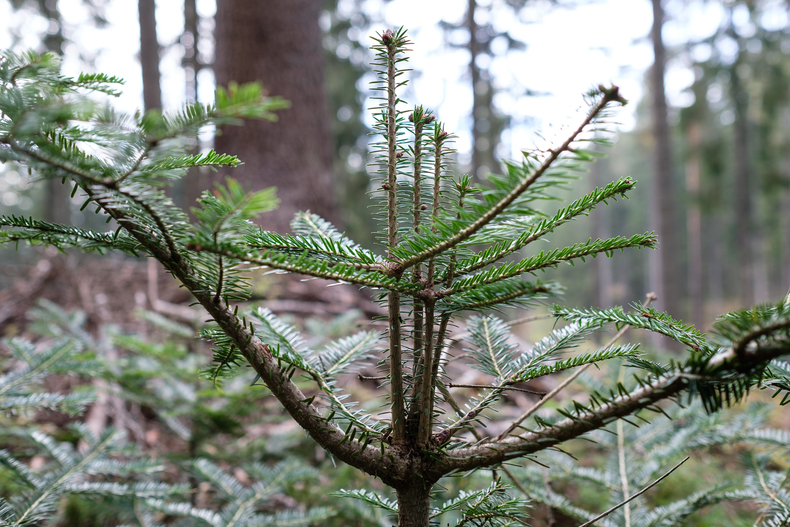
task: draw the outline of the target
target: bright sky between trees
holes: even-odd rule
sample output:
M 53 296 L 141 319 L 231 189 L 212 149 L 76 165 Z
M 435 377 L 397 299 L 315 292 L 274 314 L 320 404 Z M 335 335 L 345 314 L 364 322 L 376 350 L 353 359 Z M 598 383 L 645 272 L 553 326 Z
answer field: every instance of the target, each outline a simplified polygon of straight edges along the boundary
M 507 31 L 527 43 L 527 50 L 505 52 L 505 41 L 493 45 L 500 55 L 481 58 L 481 66 L 491 68 L 497 88 L 517 88 L 502 91 L 494 102 L 513 119 L 513 128 L 504 138 L 505 151 L 498 152 L 506 158 L 531 145 L 537 128 L 550 135 L 549 123 L 562 126 L 582 104 L 581 94 L 596 84 L 617 84 L 626 98 L 635 103 L 642 97 L 645 75 L 654 60 L 648 36 L 653 19 L 649 0 L 598 0 L 571 9 L 552 7 L 546 1 L 536 0 L 517 17 L 509 7 L 492 11 L 494 27 Z M 387 27 L 406 26 L 414 43 L 411 61 L 415 74 L 407 99 L 436 110 L 441 119 L 460 137 L 456 146 L 461 153 L 470 150 L 469 126 L 472 92 L 467 79 L 468 51 L 449 47 L 439 21 L 459 22 L 463 18 L 468 0 L 363 0 L 362 7 L 375 20 L 372 28 L 357 35 L 363 44 L 369 42 L 368 36 Z M 142 106 L 142 82 L 137 58 L 139 33 L 136 2 L 129 0 L 107 0 L 105 6 L 106 28 L 94 27 L 81 0 L 59 0 L 58 4 L 66 23 L 65 36 L 74 42 L 66 45 L 64 60 L 65 74 L 73 75 L 83 71 L 101 71 L 127 79 L 124 94 L 115 104 L 129 112 Z M 163 49 L 161 68 L 164 107 L 173 109 L 184 102 L 184 75 L 180 65 L 183 49 L 177 42 L 183 30 L 183 3 L 177 0 L 157 1 L 157 30 Z M 664 37 L 669 48 L 710 35 L 722 22 L 725 12 L 714 2 L 668 1 Z M 41 35 L 48 30 L 46 21 L 27 10 L 14 13 L 8 0 L 0 0 L 0 49 L 14 44 L 9 27 L 21 27 L 18 48 L 37 47 Z M 691 102 L 684 90 L 693 80 L 693 72 L 678 60 L 670 61 L 666 82 L 670 106 L 684 106 Z M 776 0 L 776 8 L 767 12 L 762 23 L 769 28 L 786 27 L 787 16 L 781 0 Z M 216 0 L 197 0 L 199 14 L 205 18 L 203 30 L 210 33 Z M 199 99 L 210 101 L 214 87 L 212 73 L 203 70 L 199 79 Z M 631 104 L 616 116 L 623 129 L 631 129 L 635 123 L 636 104 Z M 340 0 L 338 10 L 349 17 L 355 8 L 353 0 Z M 520 88 L 547 94 L 540 96 L 516 96 Z M 705 59 L 705 46 L 697 46 L 693 52 L 696 59 Z M 211 42 L 203 42 L 200 52 L 211 56 Z M 498 0 L 477 0 L 481 7 Z

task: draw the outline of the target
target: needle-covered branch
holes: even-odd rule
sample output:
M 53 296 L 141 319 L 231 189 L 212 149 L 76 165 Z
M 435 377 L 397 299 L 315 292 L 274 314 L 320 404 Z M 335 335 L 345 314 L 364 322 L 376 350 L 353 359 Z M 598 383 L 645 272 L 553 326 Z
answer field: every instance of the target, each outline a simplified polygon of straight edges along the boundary
M 451 249 L 473 235 L 492 221 L 503 212 L 523 193 L 552 167 L 562 154 L 573 151 L 572 146 L 587 128 L 604 110 L 607 106 L 614 102 L 624 104 L 625 100 L 619 95 L 619 89 L 615 86 L 601 90 L 601 96 L 597 103 L 591 108 L 583 122 L 569 136 L 557 149 L 552 149 L 537 169 L 471 224 L 439 243 L 432 246 L 398 262 L 401 269 L 405 270 L 421 262 L 427 261 L 432 257 Z
M 755 347 L 740 356 L 732 349 L 725 350 L 708 359 L 701 361 L 694 357 L 671 371 L 650 380 L 642 381 L 636 389 L 613 396 L 607 400 L 585 406 L 580 405 L 564 419 L 552 424 L 547 423 L 518 436 L 505 438 L 500 441 L 483 442 L 479 445 L 448 450 L 441 467 L 436 469 L 442 473 L 467 470 L 490 466 L 541 451 L 580 437 L 589 432 L 603 428 L 620 418 L 626 417 L 644 409 L 649 409 L 661 401 L 672 399 L 695 387 L 699 395 L 707 385 L 713 385 L 724 394 L 724 384 L 729 384 L 732 391 L 726 392 L 734 398 L 745 395 L 748 387 L 757 384 L 758 374 L 771 360 L 790 353 L 790 336 L 785 328 L 781 337 L 782 346 Z M 758 339 L 757 331 L 750 335 L 743 338 Z M 739 390 L 736 385 L 742 382 L 746 386 Z M 720 380 L 729 376 L 727 381 Z
M 520 225 L 514 225 L 514 232 L 497 232 L 498 236 L 505 237 L 508 241 L 498 243 L 471 258 L 460 260 L 457 265 L 456 276 L 469 274 L 490 265 L 540 239 L 562 225 L 580 216 L 588 215 L 599 204 L 609 199 L 614 199 L 618 196 L 625 197 L 627 192 L 633 189 L 636 183 L 627 178 L 610 183 L 602 189 L 596 189 L 575 201 L 570 205 L 561 209 L 552 217 L 541 220 L 535 224 L 526 232 L 521 232 Z M 508 228 L 506 223 L 499 231 Z

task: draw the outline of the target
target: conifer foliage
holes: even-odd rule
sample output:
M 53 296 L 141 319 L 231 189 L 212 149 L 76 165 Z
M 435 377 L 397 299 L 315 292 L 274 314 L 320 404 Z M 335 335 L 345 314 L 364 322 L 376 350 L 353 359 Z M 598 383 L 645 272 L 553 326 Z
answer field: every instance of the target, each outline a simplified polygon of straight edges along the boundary
M 147 342 L 133 335 L 116 333 L 112 327 L 103 328 L 106 339 L 96 340 L 82 327 L 86 317 L 80 312 L 69 313 L 46 301 L 42 301 L 31 313 L 30 332 L 41 338 L 35 341 L 16 338 L 2 342 L 12 353 L 12 358 L 1 365 L 12 372 L 0 377 L 0 403 L 10 422 L 4 421 L 0 433 L 0 466 L 5 484 L 9 475 L 13 486 L 10 499 L 0 498 L 0 525 L 16 526 L 50 524 L 62 514 L 63 501 L 84 498 L 100 504 L 101 514 L 115 521 L 132 521 L 143 527 L 163 525 L 162 518 L 177 518 L 176 525 L 296 527 L 319 524 L 335 514 L 325 507 L 294 508 L 282 503 L 275 509 L 271 503 L 288 495 L 288 487 L 315 477 L 315 470 L 299 460 L 287 459 L 269 467 L 257 462 L 243 463 L 244 483 L 207 458 L 197 457 L 180 463 L 161 453 L 152 457 L 130 444 L 121 430 L 109 428 L 97 436 L 81 421 L 69 426 L 65 441 L 26 425 L 35 410 L 57 410 L 74 415 L 95 398 L 93 392 L 85 387 L 67 395 L 43 392 L 36 382 L 49 373 L 111 380 L 126 400 L 146 403 L 158 411 L 160 420 L 190 445 L 190 456 L 204 455 L 200 443 L 209 443 L 210 436 L 231 433 L 240 426 L 232 414 L 211 411 L 210 402 L 187 384 L 199 382 L 194 357 L 187 357 L 172 341 L 164 344 Z M 140 315 L 183 336 L 185 328 L 148 312 Z M 116 345 L 129 351 L 123 361 L 111 360 L 104 353 Z M 202 484 L 212 490 L 213 498 L 198 505 L 193 501 Z M 249 388 L 244 393 L 220 392 L 225 399 L 250 397 Z M 24 460 L 33 456 L 44 461 L 35 468 Z M 180 474 L 181 483 L 173 483 L 173 474 Z
M 99 251 L 112 250 L 155 258 L 192 293 L 214 322 L 202 335 L 214 342 L 214 364 L 204 373 L 217 384 L 241 365 L 250 365 L 292 418 L 331 456 L 378 478 L 396 491 L 397 501 L 359 490 L 342 492 L 397 515 L 400 526 L 425 526 L 452 511 L 462 514 L 458 525 L 524 525 L 526 501 L 500 480 L 436 507 L 430 500 L 438 480 L 490 467 L 554 448 L 641 411 L 663 412 L 660 402 L 679 397 L 699 398 L 708 412 L 739 400 L 757 386 L 783 391 L 790 388 L 789 368 L 775 359 L 790 352 L 790 303 L 731 313 L 723 318 L 714 340 L 650 307 L 611 310 L 555 308 L 559 328 L 527 350 L 512 346 L 507 325 L 489 314 L 491 310 L 530 306 L 560 295 L 558 284 L 536 278 L 537 272 L 630 248 L 655 248 L 657 240 L 652 233 L 582 242 L 549 250 L 535 250 L 533 244 L 608 201 L 623 197 L 637 184 L 628 178 L 608 184 L 549 214 L 543 212 L 555 189 L 578 176 L 607 141 L 607 122 L 613 108 L 625 102 L 617 87 L 599 87 L 587 93 L 588 110 L 567 136 L 544 150 L 527 151 L 482 186 L 472 185 L 468 176 L 453 178 L 448 172 L 453 137 L 433 113 L 419 105 L 408 109 L 398 95 L 405 85 L 407 36 L 403 29 L 381 33 L 375 43 L 378 105 L 373 112 L 380 141 L 374 145 L 382 252 L 364 250 L 320 217 L 305 212 L 296 215 L 291 236 L 254 228 L 249 220 L 277 204 L 271 191 L 248 193 L 231 180 L 202 196 L 192 224 L 162 189 L 193 166 L 234 166 L 240 161 L 225 153 L 188 154 L 189 139 L 202 125 L 235 123 L 241 118 L 272 119 L 284 101 L 268 96 L 255 84 L 218 89 L 215 105 L 193 104 L 172 115 L 118 113 L 86 96 L 86 92 L 117 93 L 118 79 L 100 75 L 65 78 L 52 55 L 4 53 L 0 61 L 0 161 L 24 164 L 38 177 L 60 179 L 114 226 L 111 232 L 96 232 L 19 217 L 0 217 L 0 242 L 29 242 Z M 388 309 L 386 333 L 361 332 L 314 351 L 295 332 L 266 309 L 248 310 L 239 304 L 250 295 L 243 271 L 251 266 L 354 284 L 371 290 Z M 480 428 L 507 391 L 522 382 L 612 359 L 623 359 L 634 374 L 634 382 L 620 381 L 550 415 L 528 411 L 496 437 L 482 436 Z M 656 331 L 684 345 L 687 355 L 665 365 L 642 358 L 638 345 L 614 343 L 572 355 L 592 334 L 608 326 Z M 469 313 L 468 360 L 494 379 L 474 397 L 459 403 L 445 374 L 451 328 Z M 385 409 L 373 412 L 351 400 L 338 383 L 338 374 L 351 371 L 376 353 L 383 353 L 382 374 L 389 392 Z M 208 477 L 234 484 L 214 466 L 201 464 Z M 212 524 L 224 524 L 224 516 L 203 519 Z

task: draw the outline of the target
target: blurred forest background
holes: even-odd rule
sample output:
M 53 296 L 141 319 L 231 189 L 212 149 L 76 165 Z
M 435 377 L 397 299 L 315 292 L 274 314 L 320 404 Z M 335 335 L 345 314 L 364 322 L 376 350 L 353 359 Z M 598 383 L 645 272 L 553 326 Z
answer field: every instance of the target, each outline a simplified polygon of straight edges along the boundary
M 631 101 L 615 145 L 573 189 L 592 189 L 625 176 L 640 182 L 629 203 L 599 209 L 569 232 L 558 233 L 557 244 L 656 230 L 661 250 L 624 253 L 594 260 L 581 273 L 565 267 L 546 273 L 566 286 L 567 305 L 606 307 L 642 300 L 649 290 L 658 294 L 657 307 L 706 330 L 720 312 L 783 298 L 790 284 L 790 0 L 629 0 L 653 15 L 634 45 L 653 50 L 648 64 L 638 72 L 636 93 L 622 92 Z M 373 246 L 375 229 L 368 208 L 367 145 L 371 140 L 368 36 L 398 24 L 391 14 L 420 4 L 404 0 L 243 0 L 165 2 L 138 0 L 134 42 L 108 40 L 86 48 L 83 36 L 114 28 L 106 15 L 117 0 L 0 0 L 0 15 L 12 47 L 64 54 L 71 71 L 101 71 L 101 50 L 118 45 L 138 50 L 140 79 L 127 79 L 146 110 L 168 109 L 190 100 L 210 101 L 215 85 L 257 80 L 292 103 L 276 123 L 257 123 L 223 131 L 207 130 L 196 139 L 194 149 L 234 153 L 246 164 L 230 173 L 194 172 L 172 191 L 174 200 L 187 207 L 202 191 L 229 174 L 255 190 L 276 185 L 282 206 L 259 220 L 265 228 L 286 232 L 294 211 L 306 208 L 338 223 L 354 240 Z M 117 386 L 119 395 L 102 396 L 84 420 L 97 431 L 109 423 L 131 430 L 135 441 L 152 451 L 210 457 L 216 462 L 283 456 L 286 450 L 317 465 L 328 461 L 282 418 L 262 422 L 249 409 L 260 403 L 242 383 L 220 394 L 198 384 L 196 368 L 209 360 L 209 352 L 190 338 L 202 318 L 186 307 L 190 299 L 153 266 L 123 258 L 97 260 L 71 253 L 62 255 L 33 249 L 0 252 L 0 334 L 7 337 L 27 331 L 26 313 L 40 296 L 85 313 L 85 326 L 108 351 L 107 361 L 138 368 L 128 375 L 120 367 L 102 387 Z M 534 145 L 520 140 L 549 123 L 525 109 L 540 107 L 550 96 L 540 79 L 567 74 L 583 65 L 545 60 L 538 66 L 525 62 L 529 34 L 547 17 L 570 17 L 579 10 L 596 7 L 605 17 L 618 17 L 615 0 L 461 0 L 447 3 L 446 17 L 431 28 L 439 50 L 461 67 L 448 69 L 444 100 L 436 99 L 439 117 L 458 125 L 456 173 L 468 173 L 481 180 L 500 169 L 499 159 Z M 379 307 L 352 292 L 333 287 L 331 295 L 302 283 L 282 284 L 264 276 L 255 291 L 272 311 L 306 317 L 298 322 L 317 342 L 340 335 L 357 321 L 360 311 L 377 315 Z M 0 166 L 0 214 L 42 217 L 51 221 L 98 227 L 104 221 L 72 199 L 59 181 L 31 181 L 21 167 Z M 335 488 L 358 476 L 343 469 L 314 483 Z M 150 313 L 134 319 L 133 308 L 152 310 L 189 327 L 173 326 Z M 317 486 L 312 495 L 293 493 L 298 501 L 325 503 L 326 495 Z M 352 515 L 337 519 L 337 525 L 376 524 L 380 516 L 362 520 Z M 107 323 L 149 336 L 115 338 Z M 731 469 L 726 460 L 703 460 L 706 470 Z M 37 316 L 56 319 L 61 312 L 47 303 Z M 75 511 L 73 525 L 89 525 L 84 512 Z M 586 80 L 587 84 L 608 83 L 610 72 Z M 157 335 L 173 339 L 152 352 Z M 183 391 L 178 397 L 163 392 L 169 383 Z M 170 400 L 169 407 L 157 410 L 151 400 Z M 313 316 L 343 315 L 327 324 Z M 705 525 L 729 523 L 714 514 Z M 83 327 L 63 314 L 64 326 Z M 437 73 L 414 71 L 415 80 Z
M 775 0 L 656 0 L 644 4 L 652 9 L 653 25 L 641 40 L 653 49 L 655 61 L 643 74 L 640 97 L 631 98 L 630 124 L 619 134 L 618 143 L 579 185 L 591 188 L 626 175 L 640 181 L 632 206 L 617 206 L 594 212 L 588 232 L 574 232 L 580 240 L 651 229 L 659 234 L 661 250 L 628 254 L 595 261 L 590 273 L 553 272 L 566 286 L 568 303 L 604 307 L 636 301 L 649 289 L 658 293 L 658 307 L 705 328 L 716 315 L 734 307 L 779 300 L 790 281 L 790 2 Z M 277 186 L 282 209 L 261 220 L 269 228 L 285 232 L 295 209 L 308 209 L 339 222 L 354 239 L 373 243 L 367 198 L 368 90 L 369 35 L 392 24 L 386 14 L 413 7 L 413 3 L 333 0 L 320 7 L 317 2 L 284 0 L 220 2 L 185 0 L 182 18 L 156 17 L 155 0 L 139 0 L 141 82 L 129 83 L 143 88 L 145 109 L 162 108 L 162 101 L 208 98 L 216 82 L 262 80 L 272 93 L 288 98 L 293 106 L 278 123 L 257 124 L 225 131 L 216 137 L 208 130 L 195 147 L 235 152 L 246 164 L 232 175 L 254 188 Z M 481 178 L 500 169 L 499 159 L 531 144 L 514 144 L 514 139 L 548 124 L 519 110 L 519 103 L 530 99 L 533 106 L 549 95 L 511 78 L 502 81 L 502 61 L 528 47 L 522 36 L 547 16 L 571 16 L 574 10 L 596 6 L 605 17 L 618 17 L 614 2 L 519 0 L 471 0 L 453 7 L 439 24 L 443 49 L 459 58 L 462 70 L 449 69 L 451 87 L 464 86 L 471 97 L 452 112 L 466 112 L 458 122 L 459 148 L 457 171 Z M 78 35 L 92 27 L 105 28 L 111 0 L 57 1 L 11 0 L 6 23 L 15 47 L 30 46 L 63 54 L 86 70 L 96 69 L 97 49 L 80 49 Z M 42 211 L 49 220 L 82 223 L 93 220 L 65 195 L 59 182 L 33 183 L 10 167 L 0 174 L 0 213 L 23 214 Z M 222 174 L 196 174 L 173 193 L 181 203 L 189 203 Z M 554 71 L 532 70 L 530 63 L 515 63 L 537 79 L 574 68 L 573 64 L 556 63 Z M 664 89 L 667 70 L 677 79 L 667 88 L 678 93 L 669 104 Z M 6 269 L 4 288 L 19 273 Z M 84 14 L 81 23 L 69 22 L 78 8 Z M 162 93 L 162 86 L 184 93 Z M 5 254 L 6 265 L 18 257 Z

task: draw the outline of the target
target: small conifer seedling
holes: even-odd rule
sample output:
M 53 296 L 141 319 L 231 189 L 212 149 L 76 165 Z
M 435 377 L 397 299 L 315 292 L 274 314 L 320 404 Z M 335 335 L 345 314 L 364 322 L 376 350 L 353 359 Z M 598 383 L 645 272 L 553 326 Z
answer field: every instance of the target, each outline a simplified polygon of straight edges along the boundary
M 270 119 L 284 103 L 253 84 L 218 90 L 215 105 L 192 104 L 176 114 L 121 114 L 86 98 L 84 91 L 116 92 L 117 79 L 102 75 L 62 76 L 54 56 L 5 53 L 0 58 L 0 161 L 25 165 L 38 177 L 61 179 L 112 224 L 112 231 L 100 232 L 23 217 L 0 217 L 0 243 L 28 242 L 96 251 L 115 250 L 156 259 L 191 292 L 213 322 L 202 334 L 214 343 L 214 364 L 205 374 L 216 383 L 242 365 L 249 365 L 290 416 L 330 455 L 382 481 L 396 492 L 396 501 L 361 489 L 340 492 L 396 514 L 399 527 L 426 527 L 447 512 L 462 516 L 459 525 L 527 524 L 527 502 L 497 477 L 487 488 L 463 494 L 445 504 L 432 503 L 432 493 L 441 480 L 532 456 L 637 414 L 662 413 L 660 402 L 684 396 L 700 399 L 707 412 L 741 399 L 754 386 L 782 391 L 790 387 L 789 369 L 771 362 L 790 352 L 790 302 L 724 315 L 714 339 L 645 305 L 603 310 L 554 307 L 559 328 L 526 350 L 511 345 L 508 324 L 490 314 L 494 309 L 529 306 L 559 294 L 558 284 L 534 278 L 539 271 L 630 248 L 655 248 L 653 233 L 586 241 L 545 251 L 535 251 L 532 244 L 612 198 L 624 197 L 636 183 L 626 178 L 607 184 L 546 215 L 536 206 L 598 156 L 612 108 L 625 102 L 617 87 L 598 87 L 587 94 L 589 110 L 563 140 L 544 150 L 528 151 L 482 185 L 447 173 L 452 137 L 430 111 L 420 106 L 407 108 L 398 95 L 404 87 L 407 38 L 403 29 L 383 32 L 375 41 L 378 100 L 375 131 L 383 137 L 374 147 L 381 248 L 378 253 L 359 246 L 314 213 L 298 213 L 291 236 L 267 231 L 249 221 L 277 204 L 271 191 L 248 193 L 232 180 L 201 197 L 193 223 L 161 190 L 192 166 L 233 167 L 238 158 L 221 153 L 190 154 L 187 139 L 204 125 L 234 124 L 241 118 Z M 364 331 L 315 350 L 268 310 L 239 307 L 250 294 L 243 274 L 252 266 L 352 284 L 371 290 L 388 309 L 386 332 Z M 497 428 L 503 432 L 491 437 L 482 427 L 504 395 L 527 381 L 613 359 L 625 360 L 633 375 L 548 414 L 527 408 L 521 417 Z M 612 343 L 580 353 L 569 353 L 595 332 L 610 326 L 655 331 L 682 343 L 687 355 L 664 365 L 640 358 L 638 345 Z M 337 379 L 379 352 L 385 355 L 381 365 L 389 394 L 383 411 L 370 413 L 347 397 Z M 465 319 L 468 333 L 466 361 L 493 379 L 471 399 L 459 402 L 445 373 L 451 328 Z

